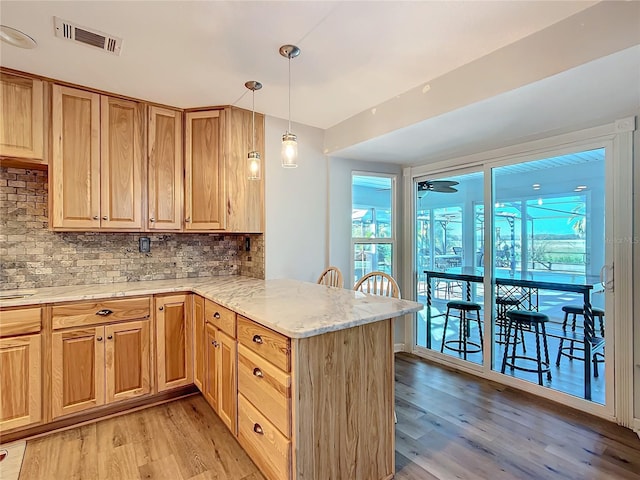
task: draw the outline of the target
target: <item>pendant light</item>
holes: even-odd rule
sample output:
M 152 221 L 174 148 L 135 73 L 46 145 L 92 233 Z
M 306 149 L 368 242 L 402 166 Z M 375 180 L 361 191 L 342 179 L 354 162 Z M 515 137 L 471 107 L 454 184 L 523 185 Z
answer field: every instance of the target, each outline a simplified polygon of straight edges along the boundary
M 291 59 L 300 55 L 301 51 L 297 46 L 291 45 L 284 45 L 280 47 L 279 52 L 281 55 L 289 60 L 289 97 L 288 102 L 289 108 L 288 129 L 282 137 L 282 167 L 289 168 L 296 168 L 297 166 L 298 147 L 297 140 L 297 136 L 291 132 Z
M 255 91 L 262 89 L 262 84 L 257 81 L 249 81 L 244 84 L 246 88 L 252 91 L 252 148 L 247 157 L 248 179 L 251 180 L 260 180 L 261 176 L 261 160 L 260 153 L 255 148 Z

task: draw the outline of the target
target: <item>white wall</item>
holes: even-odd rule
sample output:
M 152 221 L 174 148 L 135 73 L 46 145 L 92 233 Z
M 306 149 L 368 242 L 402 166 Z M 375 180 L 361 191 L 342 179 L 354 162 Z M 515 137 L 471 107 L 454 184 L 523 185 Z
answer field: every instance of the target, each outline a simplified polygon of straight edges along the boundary
M 265 192 L 266 214 L 265 249 L 265 278 L 288 278 L 315 282 L 326 265 L 327 239 L 327 161 L 323 151 L 324 130 L 299 124 L 292 124 L 292 130 L 298 137 L 299 150 L 298 167 L 294 169 L 281 168 L 281 138 L 287 127 L 287 120 L 266 116 L 265 121 Z

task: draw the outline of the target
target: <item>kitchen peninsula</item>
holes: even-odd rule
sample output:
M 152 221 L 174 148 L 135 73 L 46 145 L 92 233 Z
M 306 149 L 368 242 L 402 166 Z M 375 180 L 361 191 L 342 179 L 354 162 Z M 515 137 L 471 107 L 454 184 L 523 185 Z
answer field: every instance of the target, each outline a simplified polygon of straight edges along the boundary
M 23 402 L 2 405 L 1 434 L 10 439 L 87 420 L 87 414 L 99 419 L 121 404 L 121 410 L 160 400 L 159 396 L 195 385 L 268 479 L 390 479 L 394 472 L 394 397 L 393 318 L 422 309 L 422 304 L 291 280 L 262 280 L 239 276 L 45 288 L 18 292 L 11 298 L 0 299 L 0 320 L 3 363 L 11 373 L 2 388 L 29 388 Z M 17 368 L 27 358 L 30 368 Z M 82 376 L 75 374 L 73 367 L 85 370 Z

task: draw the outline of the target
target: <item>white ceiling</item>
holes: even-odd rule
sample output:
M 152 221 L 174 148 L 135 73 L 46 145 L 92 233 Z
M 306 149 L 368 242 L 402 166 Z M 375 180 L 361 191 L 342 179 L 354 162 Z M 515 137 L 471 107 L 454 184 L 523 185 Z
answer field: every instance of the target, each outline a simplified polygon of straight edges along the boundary
M 259 80 L 265 87 L 256 94 L 256 110 L 278 118 L 287 118 L 287 60 L 279 55 L 278 47 L 289 42 L 299 46 L 303 54 L 292 61 L 291 118 L 295 122 L 327 129 L 388 100 L 553 25 L 598 3 L 591 1 L 273 1 L 0 1 L 0 23 L 25 31 L 38 42 L 38 49 L 26 50 L 0 44 L 0 62 L 3 66 L 181 108 L 232 104 L 251 109 L 251 96 L 244 86 L 246 80 Z M 462 135 L 460 125 L 452 130 L 450 122 L 459 122 L 459 110 L 336 152 L 339 156 L 403 163 L 421 162 L 427 153 L 448 152 L 452 145 L 464 146 L 466 139 L 486 137 L 486 130 L 500 127 L 501 104 L 495 98 L 467 107 L 479 115 L 491 111 L 493 123 L 485 122 Z M 122 55 L 116 56 L 54 37 L 53 16 L 123 38 Z M 516 92 L 507 93 L 504 102 L 520 102 L 525 109 L 531 106 L 533 92 L 524 87 L 521 96 Z M 525 119 L 514 137 L 541 127 Z M 596 67 L 597 81 L 607 81 L 606 75 Z M 530 88 L 554 88 L 542 85 Z

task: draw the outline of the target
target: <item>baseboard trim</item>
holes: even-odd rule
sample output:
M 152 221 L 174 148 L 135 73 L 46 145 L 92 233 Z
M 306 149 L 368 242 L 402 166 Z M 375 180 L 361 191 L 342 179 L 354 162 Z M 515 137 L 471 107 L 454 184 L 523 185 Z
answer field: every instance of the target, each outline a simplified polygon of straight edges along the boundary
M 405 352 L 406 344 L 404 343 L 395 343 L 394 346 L 394 353 L 403 352 Z
M 152 395 L 101 407 L 85 412 L 50 422 L 7 433 L 0 432 L 0 445 L 18 440 L 29 440 L 43 436 L 99 421 L 154 406 L 198 393 L 197 387 L 193 384 Z

